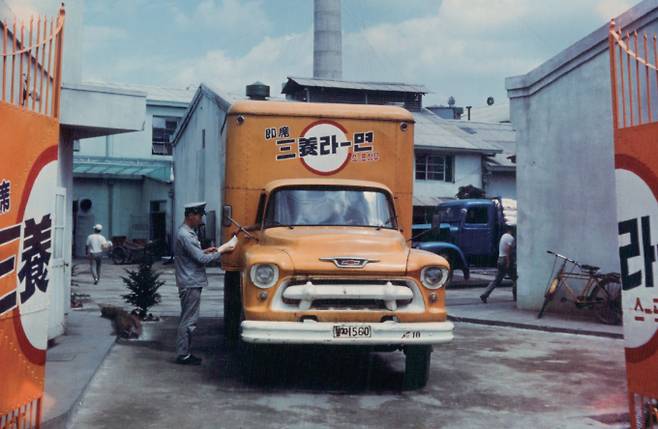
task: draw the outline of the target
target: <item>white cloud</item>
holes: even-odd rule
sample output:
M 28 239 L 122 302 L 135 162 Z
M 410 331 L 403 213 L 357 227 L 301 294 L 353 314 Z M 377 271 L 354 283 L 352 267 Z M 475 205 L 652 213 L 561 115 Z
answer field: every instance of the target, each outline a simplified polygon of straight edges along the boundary
M 217 29 L 221 33 L 229 34 L 237 32 L 245 35 L 263 37 L 270 29 L 272 24 L 264 10 L 261 0 L 201 0 L 196 6 L 192 12 L 188 14 L 184 12 L 177 6 L 173 6 L 172 10 L 176 24 L 182 28 L 189 28 L 200 25 Z
M 105 44 L 127 39 L 129 38 L 129 33 L 124 29 L 119 27 L 91 25 L 92 26 L 84 26 L 83 49 L 88 52 Z
M 599 16 L 601 18 L 605 21 L 609 20 L 617 16 L 628 9 L 634 5 L 631 2 L 622 0 L 600 0 L 597 5 L 595 9 Z
M 300 75 L 307 76 L 311 73 L 312 61 L 312 33 L 298 33 L 275 38 L 266 38 L 256 45 L 245 55 L 241 57 L 231 57 L 223 50 L 215 50 L 207 52 L 203 57 L 188 61 L 176 74 L 174 82 L 180 86 L 186 86 L 203 82 L 211 84 L 228 92 L 244 94 L 244 86 L 258 80 L 270 85 L 272 95 L 279 95 L 282 83 L 287 75 Z
M 424 84 L 435 93 L 425 98 L 427 102 L 445 102 L 448 95 L 454 95 L 460 104 L 483 104 L 487 96 L 492 95 L 499 100 L 505 98 L 504 79 L 508 76 L 525 73 L 607 22 L 608 18 L 626 10 L 628 0 L 553 0 L 540 2 L 525 0 L 444 0 L 421 17 L 371 26 L 366 22 L 356 31 L 346 31 L 343 36 L 343 77 L 349 80 L 399 81 Z M 270 85 L 272 94 L 278 94 L 286 75 L 310 76 L 312 72 L 312 32 L 294 33 L 279 37 L 268 37 L 274 24 L 265 13 L 260 0 L 202 0 L 191 12 L 185 13 L 173 6 L 173 18 L 181 30 L 196 31 L 206 37 L 211 32 L 217 39 L 216 48 L 196 57 L 184 52 L 176 56 L 155 55 L 116 59 L 111 70 L 101 72 L 110 75 L 112 70 L 118 71 L 120 78 L 109 76 L 106 80 L 131 80 L 123 76 L 147 76 L 156 84 L 185 86 L 206 82 L 226 91 L 243 94 L 245 85 L 260 80 Z M 237 39 L 249 41 L 250 48 L 240 55 L 230 44 Z M 96 39 L 101 43 L 114 35 L 110 28 L 96 28 Z M 343 1 L 343 9 L 350 7 L 350 1 Z

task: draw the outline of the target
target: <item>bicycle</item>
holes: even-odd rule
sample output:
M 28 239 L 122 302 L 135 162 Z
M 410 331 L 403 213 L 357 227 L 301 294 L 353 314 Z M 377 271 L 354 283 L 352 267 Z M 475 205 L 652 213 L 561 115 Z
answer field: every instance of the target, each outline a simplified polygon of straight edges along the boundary
M 566 289 L 566 296 L 561 299 L 562 303 L 571 300 L 579 309 L 587 308 L 593 310 L 598 320 L 606 324 L 620 324 L 622 320 L 620 273 L 599 273 L 599 267 L 585 264 L 581 264 L 574 260 L 547 249 L 548 254 L 554 255 L 553 270 L 546 289 L 544 302 L 536 318 L 541 318 L 548 305 L 553 299 L 560 288 Z M 577 294 L 569 284 L 568 280 L 578 280 L 585 281 L 585 287 Z M 560 260 L 559 269 L 555 270 Z
M 140 242 L 129 240 L 124 241 L 116 244 L 111 251 L 111 258 L 116 265 L 137 263 L 138 262 L 144 262 L 151 265 L 155 259 L 155 251 L 157 244 L 155 241 L 150 241 L 143 244 Z

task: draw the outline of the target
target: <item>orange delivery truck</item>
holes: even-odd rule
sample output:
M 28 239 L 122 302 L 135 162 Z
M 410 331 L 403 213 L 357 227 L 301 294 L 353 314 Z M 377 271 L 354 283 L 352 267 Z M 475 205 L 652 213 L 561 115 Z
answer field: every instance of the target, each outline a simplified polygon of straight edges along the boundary
M 226 338 L 230 342 L 256 346 L 280 344 L 370 347 L 375 350 L 402 350 L 405 354 L 405 386 L 422 388 L 428 380 L 432 347 L 453 340 L 453 324 L 446 319 L 445 292 L 450 267 L 444 258 L 428 252 L 411 248 L 414 119 L 404 108 L 388 106 L 262 101 L 248 100 L 233 104 L 227 115 L 223 220 L 223 240 L 228 240 L 240 227 L 239 242 L 235 251 L 223 255 L 222 267 L 225 271 L 224 313 Z

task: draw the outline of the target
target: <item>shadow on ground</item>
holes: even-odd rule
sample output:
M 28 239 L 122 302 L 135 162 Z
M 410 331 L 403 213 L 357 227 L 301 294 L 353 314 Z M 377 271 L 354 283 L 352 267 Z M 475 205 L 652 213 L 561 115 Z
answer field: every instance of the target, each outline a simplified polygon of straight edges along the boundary
M 240 347 L 231 350 L 225 343 L 223 333 L 223 320 L 219 318 L 201 318 L 193 337 L 192 352 L 203 359 L 202 369 L 207 382 L 234 387 L 251 387 L 324 392 L 397 391 L 402 389 L 404 366 L 404 354 L 400 351 L 391 352 L 398 358 L 393 360 L 390 352 L 359 350 L 338 347 L 280 346 L 268 346 L 257 349 L 253 362 Z M 123 345 L 138 348 L 145 348 L 157 353 L 146 353 L 142 355 L 159 356 L 168 364 L 178 367 L 174 361 L 177 318 L 165 317 L 160 322 L 144 323 L 144 335 L 139 340 L 118 340 Z

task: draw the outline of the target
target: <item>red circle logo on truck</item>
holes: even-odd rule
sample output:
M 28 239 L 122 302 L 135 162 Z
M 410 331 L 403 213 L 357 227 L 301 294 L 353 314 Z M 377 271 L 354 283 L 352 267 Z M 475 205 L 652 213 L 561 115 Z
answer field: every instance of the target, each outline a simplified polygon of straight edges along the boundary
M 334 121 L 323 120 L 312 123 L 304 129 L 298 143 L 299 156 L 304 166 L 308 169 L 316 174 L 323 175 L 330 175 L 336 173 L 346 166 L 351 157 L 351 149 L 352 143 L 346 136 L 347 131 L 339 124 Z

